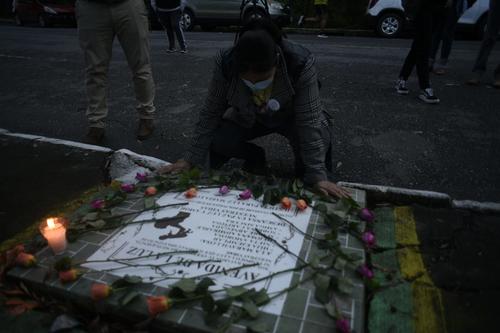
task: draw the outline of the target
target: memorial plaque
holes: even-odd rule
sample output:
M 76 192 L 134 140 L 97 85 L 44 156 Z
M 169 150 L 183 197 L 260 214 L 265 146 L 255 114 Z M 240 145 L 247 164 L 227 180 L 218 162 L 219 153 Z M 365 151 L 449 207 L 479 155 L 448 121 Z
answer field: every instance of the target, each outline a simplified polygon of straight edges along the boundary
M 116 262 L 92 262 L 84 265 L 95 270 L 108 271 L 116 275 L 137 275 L 162 287 L 168 287 L 180 278 L 210 276 L 217 284 L 210 289 L 218 290 L 224 287 L 243 285 L 248 288 L 260 289 L 264 287 L 271 296 L 289 286 L 291 282 L 293 273 L 289 272 L 255 283 L 251 283 L 276 272 L 293 268 L 297 265 L 297 259 L 284 251 L 282 247 L 295 254 L 299 254 L 304 240 L 303 234 L 274 214 L 281 216 L 290 222 L 302 232 L 306 232 L 312 212 L 311 208 L 299 212 L 295 209 L 285 210 L 280 205 L 272 206 L 264 206 L 256 199 L 240 200 L 238 191 L 233 191 L 223 196 L 219 194 L 217 189 L 201 189 L 196 197 L 188 199 L 181 193 L 168 193 L 156 200 L 159 206 L 185 202 L 189 204 L 182 206 L 163 208 L 153 213 L 144 212 L 133 221 L 145 221 L 125 227 L 106 242 L 87 260 L 91 261 L 112 260 Z M 284 294 L 261 309 L 266 312 L 277 315 L 281 314 L 285 298 Z M 258 234 L 257 230 L 267 236 L 272 237 L 279 245 Z M 176 251 L 180 252 L 156 257 L 155 255 Z M 151 257 L 133 260 L 129 258 L 151 256 Z M 255 265 L 250 267 L 236 269 L 245 265 Z M 131 267 L 123 262 L 137 266 Z

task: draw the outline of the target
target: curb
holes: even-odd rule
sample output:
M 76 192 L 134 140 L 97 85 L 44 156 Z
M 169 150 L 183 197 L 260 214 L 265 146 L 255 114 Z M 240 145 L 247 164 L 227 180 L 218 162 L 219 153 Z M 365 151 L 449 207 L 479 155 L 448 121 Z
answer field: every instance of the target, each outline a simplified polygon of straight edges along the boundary
M 439 208 L 449 208 L 465 210 L 481 213 L 500 214 L 500 203 L 488 202 L 483 202 L 468 200 L 453 200 L 450 195 L 444 193 L 429 191 L 417 190 L 405 188 L 376 185 L 372 185 L 342 181 L 337 184 L 344 187 L 360 189 L 366 191 L 369 197 L 368 200 L 384 201 L 402 205 L 415 203 L 427 206 Z
M 327 35 L 336 36 L 362 37 L 375 37 L 376 33 L 372 30 L 360 29 L 325 29 L 324 31 Z M 281 29 L 286 33 L 295 34 L 316 34 L 320 33 L 320 29 L 310 28 L 301 28 L 285 27 Z
M 418 190 L 403 188 L 378 185 L 373 185 L 341 181 L 337 183 L 340 186 L 359 189 L 366 191 L 369 197 L 368 200 L 384 201 L 399 204 L 410 204 L 415 203 L 438 208 L 449 208 L 467 210 L 480 213 L 485 213 L 500 214 L 500 203 L 488 202 L 481 202 L 469 200 L 454 200 L 447 194 L 438 192 Z M 42 136 L 18 133 L 13 133 L 5 129 L 0 128 L 0 135 L 66 146 L 87 150 L 109 153 L 111 157 L 121 154 L 128 157 L 136 166 L 148 169 L 155 169 L 159 166 L 168 162 L 154 157 L 138 154 L 127 149 L 114 150 L 110 148 L 82 143 L 73 141 L 50 138 Z M 121 173 L 120 176 L 125 176 Z

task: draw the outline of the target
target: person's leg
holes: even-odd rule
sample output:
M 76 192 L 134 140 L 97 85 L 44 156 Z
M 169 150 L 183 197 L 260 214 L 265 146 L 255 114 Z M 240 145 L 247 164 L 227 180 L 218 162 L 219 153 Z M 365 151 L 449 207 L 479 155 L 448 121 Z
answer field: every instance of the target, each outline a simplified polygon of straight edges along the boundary
M 88 102 L 87 115 L 90 128 L 98 128 L 103 129 L 105 126 L 105 121 L 108 111 L 106 100 L 107 96 L 107 76 L 109 64 L 112 53 L 112 46 L 114 35 L 111 16 L 107 5 L 92 2 L 82 1 L 78 1 L 76 7 L 76 14 L 78 25 L 78 33 L 80 46 L 83 51 L 86 65 L 86 78 L 85 82 Z M 102 130 L 99 138 L 95 138 L 96 143 L 101 140 L 104 133 Z
M 429 54 L 432 41 L 432 27 L 433 17 L 431 13 L 421 12 L 419 17 L 417 20 L 417 35 L 415 41 L 416 46 L 415 48 L 416 66 L 418 77 L 420 89 L 424 90 L 430 88 L 429 71 Z
M 170 16 L 168 12 L 157 11 L 158 16 L 159 20 L 162 26 L 166 33 L 168 41 L 168 50 L 173 50 L 175 47 L 175 42 L 174 37 L 172 31 L 170 27 Z
M 490 54 L 495 44 L 499 29 L 500 21 L 500 0 L 490 0 L 490 8 L 488 17 L 487 26 L 483 40 L 473 69 L 475 76 L 472 80 L 468 81 L 469 84 L 479 84 L 480 79 L 486 70 L 487 62 Z
M 181 51 L 186 51 L 186 44 L 184 34 L 181 28 L 181 22 L 180 22 L 182 14 L 181 10 L 180 9 L 171 13 L 171 20 L 172 28 L 175 32 Z
M 442 67 L 446 67 L 452 49 L 452 45 L 455 37 L 455 32 L 456 28 L 459 18 L 457 11 L 453 8 L 451 8 L 447 17 L 445 27 L 443 33 L 443 38 L 441 52 L 441 56 L 438 64 Z
M 400 70 L 399 78 L 405 81 L 407 81 L 412 72 L 416 62 L 416 37 L 415 37 L 412 43 L 411 47 L 402 67 L 401 72 Z
M 499 63 L 494 72 L 494 78 L 493 87 L 499 89 L 500 89 L 500 63 Z
M 444 35 L 444 31 L 446 20 L 448 13 L 448 9 L 447 11 L 435 15 L 433 19 L 432 34 L 432 39 L 431 46 L 429 54 L 429 69 L 433 69 L 435 63 L 436 57 L 438 51 Z
M 220 167 L 231 158 L 241 159 L 245 160 L 245 164 L 251 168 L 260 169 L 265 167 L 265 153 L 264 149 L 248 141 L 258 137 L 273 133 L 271 129 L 267 130 L 258 125 L 251 128 L 244 128 L 233 122 L 229 121 L 222 121 L 220 125 L 214 134 L 210 148 L 210 167 L 216 169 Z
M 150 58 L 150 46 L 148 24 L 148 13 L 145 5 L 142 0 L 129 0 L 112 7 L 115 30 L 126 57 L 133 76 L 134 87 L 137 104 L 136 108 L 139 114 L 140 122 L 138 137 L 143 140 L 153 132 L 153 121 L 155 117 L 155 109 L 154 105 L 155 87 L 153 79 Z

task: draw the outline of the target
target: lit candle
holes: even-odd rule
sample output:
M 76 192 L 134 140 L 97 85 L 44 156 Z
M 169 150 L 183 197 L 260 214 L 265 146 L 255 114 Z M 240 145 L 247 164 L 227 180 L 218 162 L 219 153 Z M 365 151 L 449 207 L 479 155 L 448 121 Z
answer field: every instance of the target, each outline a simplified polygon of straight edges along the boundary
M 66 237 L 66 220 L 61 218 L 48 218 L 45 223 L 40 224 L 40 230 L 42 234 L 46 239 L 50 247 L 55 254 L 60 254 L 64 252 L 66 248 L 67 244 Z

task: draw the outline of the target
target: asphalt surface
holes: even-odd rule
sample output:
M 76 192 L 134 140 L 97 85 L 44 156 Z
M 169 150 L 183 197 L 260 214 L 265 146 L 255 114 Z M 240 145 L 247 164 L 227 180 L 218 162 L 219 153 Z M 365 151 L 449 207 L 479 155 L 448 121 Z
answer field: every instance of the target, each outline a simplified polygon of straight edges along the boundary
M 322 84 L 322 100 L 335 117 L 334 180 L 340 180 L 446 192 L 455 198 L 500 202 L 500 118 L 498 114 L 500 103 L 500 91 L 487 86 L 469 87 L 463 83 L 469 76 L 479 45 L 478 41 L 460 41 L 455 44 L 451 62 L 452 71 L 444 77 L 432 77 L 433 86 L 443 103 L 436 106 L 426 105 L 417 100 L 417 77 L 410 78 L 410 96 L 398 96 L 394 91 L 394 83 L 411 41 L 355 37 L 331 37 L 325 40 L 309 35 L 291 35 L 289 39 L 302 43 L 315 54 Z M 0 26 L 0 127 L 12 131 L 82 141 L 86 131 L 84 77 L 84 64 L 75 29 Z M 121 49 L 116 42 L 109 74 L 109 117 L 105 145 L 112 148 L 125 148 L 171 161 L 181 157 L 191 138 L 199 109 L 205 97 L 213 65 L 213 57 L 218 49 L 232 45 L 234 33 L 187 32 L 189 54 L 165 54 L 166 40 L 164 33 L 155 30 L 152 34 L 152 58 L 156 89 L 156 105 L 158 109 L 158 130 L 153 138 L 141 144 L 135 138 L 137 119 L 130 72 Z M 259 141 L 265 146 L 270 162 L 275 169 L 286 174 L 291 168 L 293 156 L 283 139 L 272 136 Z M 490 57 L 491 61 L 500 61 L 500 51 L 498 46 Z M 492 63 L 485 83 L 491 83 Z

